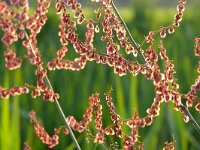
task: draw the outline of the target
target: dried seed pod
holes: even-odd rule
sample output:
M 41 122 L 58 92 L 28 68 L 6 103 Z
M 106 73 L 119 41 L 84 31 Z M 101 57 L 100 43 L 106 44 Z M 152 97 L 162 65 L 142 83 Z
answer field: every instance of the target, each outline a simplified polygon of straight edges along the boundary
M 100 30 L 98 25 L 96 25 L 95 28 L 95 32 L 98 33 L 99 33 Z
M 160 36 L 161 38 L 165 38 L 166 36 L 166 31 L 163 27 L 160 31 Z
M 185 5 L 182 3 L 180 3 L 177 7 L 177 11 L 179 12 L 183 12 L 185 9 Z
M 195 108 L 200 114 L 200 102 L 198 102 L 198 103 L 195 107 Z
M 111 127 L 107 127 L 105 130 L 105 134 L 108 135 L 115 135 L 115 132 L 113 128 Z
M 146 118 L 145 116 L 145 125 L 150 126 L 153 122 L 153 118 L 151 116 L 147 116 Z
M 173 34 L 175 31 L 174 27 L 172 26 L 171 25 L 168 29 L 168 33 L 171 34 Z

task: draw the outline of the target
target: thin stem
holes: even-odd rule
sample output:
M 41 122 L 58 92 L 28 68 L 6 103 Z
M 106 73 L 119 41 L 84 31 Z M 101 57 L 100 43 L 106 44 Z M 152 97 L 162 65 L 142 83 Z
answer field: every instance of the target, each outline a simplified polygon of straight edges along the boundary
M 115 11 L 115 13 L 118 17 L 123 25 L 125 29 L 127 34 L 128 34 L 128 36 L 132 43 L 135 47 L 141 58 L 144 63 L 146 63 L 145 58 L 145 57 L 141 51 L 139 43 L 138 45 L 137 43 L 133 38 L 125 22 L 118 11 L 113 1 L 113 0 L 111 2 L 113 10 Z
M 77 140 L 70 126 L 68 121 L 66 119 L 65 115 L 59 102 L 55 97 L 55 99 L 56 105 L 59 111 L 59 112 L 63 119 L 67 128 L 68 128 L 70 135 L 76 146 L 78 150 L 82 150 L 81 149 Z M 53 90 L 51 83 L 47 75 L 45 75 L 45 77 L 50 88 Z
M 141 51 L 141 46 L 138 44 L 137 43 L 133 38 L 126 24 L 118 11 L 113 1 L 113 0 L 111 2 L 111 3 L 114 10 L 116 14 L 122 23 L 132 43 L 137 49 L 137 50 L 141 57 L 142 61 L 146 64 L 147 64 L 146 59 L 142 52 Z M 194 118 L 191 114 L 189 110 L 186 106 L 182 104 L 181 107 L 182 105 L 181 109 L 184 111 L 185 115 L 187 115 L 189 117 L 189 121 L 192 123 L 195 128 L 199 133 L 200 135 L 200 127 L 196 120 Z
M 94 140 L 95 136 L 93 135 L 89 129 L 84 128 L 81 126 L 84 131 L 88 134 L 88 137 L 89 135 L 94 142 Z M 104 142 L 104 143 L 99 144 L 101 143 L 98 144 L 102 145 L 106 150 L 110 150 L 109 149 L 106 143 Z
M 55 98 L 56 105 L 60 114 L 64 121 L 66 126 L 69 131 L 69 133 L 72 139 L 75 144 L 77 149 L 80 150 L 81 150 L 81 149 L 77 140 L 70 126 L 68 121 L 66 119 L 65 115 L 59 102 L 58 103 L 58 99 Z M 25 32 L 27 31 L 24 31 L 26 38 L 28 41 L 32 52 L 35 57 L 36 55 L 36 53 L 35 53 L 32 45 L 30 41 L 27 33 Z M 52 91 L 54 91 L 50 81 L 47 75 L 46 73 L 45 78 L 49 87 Z
M 183 112 L 184 110 L 185 115 L 189 117 L 189 122 L 191 122 L 195 128 L 199 133 L 200 135 L 200 126 L 199 125 L 194 118 L 190 112 L 188 108 L 189 107 L 187 107 L 183 105 L 181 105 L 182 107 Z

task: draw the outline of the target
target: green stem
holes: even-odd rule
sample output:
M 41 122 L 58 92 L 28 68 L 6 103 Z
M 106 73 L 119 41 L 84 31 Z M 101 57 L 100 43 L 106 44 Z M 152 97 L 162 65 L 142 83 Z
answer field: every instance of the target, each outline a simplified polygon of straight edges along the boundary
M 141 46 L 138 44 L 136 42 L 133 38 L 126 24 L 118 11 L 113 1 L 113 0 L 111 1 L 112 7 L 118 17 L 122 23 L 127 33 L 129 38 L 131 41 L 134 47 L 135 46 L 137 50 L 137 51 L 140 55 L 142 60 L 146 65 L 146 62 L 147 64 L 146 59 L 142 52 L 141 51 Z M 186 106 L 182 104 L 181 107 L 182 105 L 181 109 L 184 111 L 185 115 L 189 117 L 189 122 L 191 122 L 195 128 L 199 133 L 200 135 L 200 127 L 196 120 L 194 118 L 191 114 L 187 106 Z
M 78 150 L 82 150 L 81 149 L 77 140 L 70 126 L 68 121 L 66 119 L 65 115 L 59 102 L 55 97 L 55 99 L 56 105 L 58 109 L 60 114 L 64 121 L 67 128 L 68 128 L 70 135 L 76 146 Z M 51 83 L 47 75 L 45 77 L 50 88 L 51 89 L 53 90 Z
M 145 57 L 141 51 L 140 45 L 134 40 L 125 22 L 118 11 L 113 1 L 114 0 L 112 0 L 111 5 L 112 3 L 112 7 L 115 13 L 118 17 L 123 25 L 125 29 L 127 34 L 128 34 L 128 36 L 131 41 L 133 45 L 136 49 L 141 58 L 144 63 L 146 63 L 145 58 Z
M 55 99 L 56 105 L 59 112 L 64 121 L 66 126 L 69 131 L 69 133 L 72 139 L 75 144 L 77 149 L 80 150 L 81 150 L 81 149 L 77 140 L 70 126 L 68 121 L 67 121 L 64 113 L 60 104 L 56 98 Z M 36 53 L 35 53 L 32 45 L 30 41 L 27 33 L 25 32 L 27 31 L 24 31 L 26 38 L 28 41 L 32 52 L 35 57 L 36 55 Z M 54 91 L 50 81 L 47 75 L 45 75 L 45 78 L 49 87 L 52 91 Z
M 200 135 L 200 126 L 199 125 L 191 114 L 188 108 L 189 107 L 184 106 L 186 105 L 181 105 L 182 110 L 184 111 L 185 115 L 189 117 L 189 122 L 191 122 L 195 128 L 199 133 Z

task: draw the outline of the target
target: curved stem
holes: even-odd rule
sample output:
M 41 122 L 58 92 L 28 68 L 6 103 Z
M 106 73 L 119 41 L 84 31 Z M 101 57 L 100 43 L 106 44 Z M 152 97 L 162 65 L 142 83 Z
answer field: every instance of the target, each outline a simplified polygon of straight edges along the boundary
M 115 13 L 118 17 L 123 25 L 125 29 L 127 34 L 128 34 L 128 36 L 132 43 L 135 47 L 143 62 L 146 63 L 145 58 L 145 57 L 141 51 L 140 46 L 133 38 L 125 22 L 118 11 L 113 1 L 113 0 L 111 2 L 113 10 L 115 11 Z
M 70 135 L 76 146 L 78 150 L 82 150 L 81 149 L 77 140 L 70 126 L 68 121 L 66 119 L 65 115 L 59 102 L 55 97 L 55 99 L 56 105 L 58 109 L 60 114 L 64 121 L 66 126 L 69 131 Z M 53 90 L 51 83 L 47 75 L 45 77 L 50 88 Z
M 118 17 L 122 23 L 132 43 L 137 49 L 138 53 L 140 54 L 141 58 L 145 65 L 147 63 L 146 60 L 146 59 L 142 52 L 141 53 L 141 48 L 139 44 L 137 44 L 137 43 L 133 38 L 126 24 L 118 11 L 113 1 L 113 0 L 111 1 L 112 7 Z M 200 135 L 200 127 L 196 120 L 194 118 L 191 114 L 188 108 L 186 108 L 188 107 L 182 104 L 181 107 L 182 105 L 181 109 L 184 111 L 185 115 L 189 117 L 189 122 L 191 122 L 195 128 L 199 133 Z
M 69 133 L 72 139 L 75 144 L 77 149 L 80 150 L 81 150 L 81 149 L 77 140 L 70 126 L 68 121 L 66 119 L 65 115 L 59 102 L 58 99 L 55 98 L 56 105 L 58 110 L 60 114 L 63 119 L 66 126 L 69 131 Z M 24 31 L 27 41 L 28 39 L 29 45 L 34 56 L 36 56 L 36 53 L 35 53 L 32 45 L 30 41 L 27 33 L 25 32 L 27 31 Z M 49 87 L 52 91 L 54 91 L 50 81 L 47 75 L 46 73 L 45 78 Z
M 189 117 L 189 122 L 191 122 L 195 128 L 199 133 L 200 135 L 200 126 L 199 125 L 191 114 L 188 108 L 189 107 L 184 106 L 186 105 L 181 105 L 183 112 L 184 110 L 185 115 Z

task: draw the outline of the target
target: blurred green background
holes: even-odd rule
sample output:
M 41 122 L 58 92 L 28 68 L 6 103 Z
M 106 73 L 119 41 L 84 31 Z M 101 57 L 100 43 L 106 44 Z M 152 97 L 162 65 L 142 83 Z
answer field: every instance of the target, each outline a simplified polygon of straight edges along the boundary
M 119 77 L 113 73 L 113 69 L 105 65 L 88 62 L 84 70 L 76 72 L 61 70 L 48 72 L 51 81 L 56 92 L 60 93 L 61 98 L 60 102 L 66 116 L 71 115 L 75 116 L 78 120 L 82 120 L 82 115 L 85 111 L 88 105 L 88 99 L 91 94 L 97 92 L 101 93 L 101 101 L 103 105 L 103 115 L 104 127 L 111 124 L 110 118 L 103 93 L 108 91 L 111 85 L 113 89 L 112 95 L 116 110 L 120 115 L 122 119 L 130 118 L 133 114 L 133 110 L 138 110 L 141 117 L 146 115 L 146 109 L 151 105 L 154 95 L 154 90 L 152 82 L 147 80 L 141 75 L 134 77 L 129 74 L 123 77 Z M 29 94 L 0 101 L 0 150 L 23 149 L 23 142 L 28 141 L 33 150 L 40 149 L 48 149 L 48 147 L 42 143 L 34 133 L 33 127 L 30 123 L 28 113 L 32 110 L 36 110 L 38 118 L 52 136 L 54 128 L 64 124 L 58 112 L 54 103 L 44 102 L 42 98 L 32 99 Z M 175 34 L 167 36 L 164 42 L 169 58 L 174 60 L 175 68 L 177 72 L 176 77 L 180 87 L 180 92 L 185 93 L 189 90 L 191 84 L 193 84 L 197 75 L 196 71 L 198 63 L 198 59 L 194 57 L 193 46 L 193 39 L 200 36 L 200 14 L 198 11 L 200 4 L 197 0 L 189 1 L 180 28 L 176 29 Z M 152 126 L 139 130 L 140 140 L 144 142 L 146 150 L 162 149 L 165 141 L 172 141 L 174 136 L 176 142 L 176 148 L 179 150 L 188 150 L 200 149 L 200 140 L 199 135 L 191 124 L 185 124 L 181 115 L 172 109 L 173 105 L 169 103 L 161 105 L 161 109 L 160 116 L 154 119 Z M 176 12 L 176 6 L 177 2 L 164 0 L 163 1 L 155 0 L 151 1 L 147 0 L 123 1 L 116 0 L 116 4 L 119 10 L 134 38 L 140 44 L 149 31 L 158 29 L 160 25 L 168 25 L 173 21 L 173 17 Z M 43 55 L 43 59 L 45 64 L 56 55 L 56 51 L 60 46 L 58 35 L 58 26 L 59 16 L 55 14 L 55 9 L 52 4 L 51 9 L 48 14 L 48 20 L 42 31 L 38 37 L 38 46 Z M 27 60 L 23 60 L 23 66 L 19 69 L 12 71 L 5 69 L 3 55 L 5 48 L 0 41 L 0 84 L 4 87 L 11 87 L 21 85 L 25 82 L 35 86 L 36 78 L 34 74 L 35 68 L 29 64 Z M 61 134 L 58 146 L 53 149 L 58 150 L 63 149 L 67 150 L 76 149 L 69 135 L 67 136 Z M 83 149 L 103 149 L 102 145 L 95 145 L 92 141 L 88 144 L 86 141 L 87 134 L 83 134 L 75 133 L 79 143 Z M 86 1 L 82 1 L 87 18 L 95 18 L 94 11 L 99 5 Z M 95 36 L 95 44 L 99 52 L 105 51 L 104 43 L 99 40 L 101 32 Z M 26 52 L 20 41 L 11 47 L 17 51 L 19 56 Z M 84 40 L 86 27 L 83 25 L 78 27 L 79 37 Z M 71 44 L 66 58 L 72 59 L 77 56 L 74 51 Z M 116 141 L 121 145 L 122 141 L 117 138 L 107 137 L 107 146 Z M 200 123 L 199 113 L 192 108 L 190 110 L 196 120 Z M 94 134 L 95 132 L 95 126 L 93 121 L 89 127 Z M 31 1 L 32 10 L 37 4 Z M 137 60 L 129 55 L 127 58 Z M 0 28 L 0 37 L 2 37 L 2 32 Z M 130 131 L 125 128 L 125 132 Z

